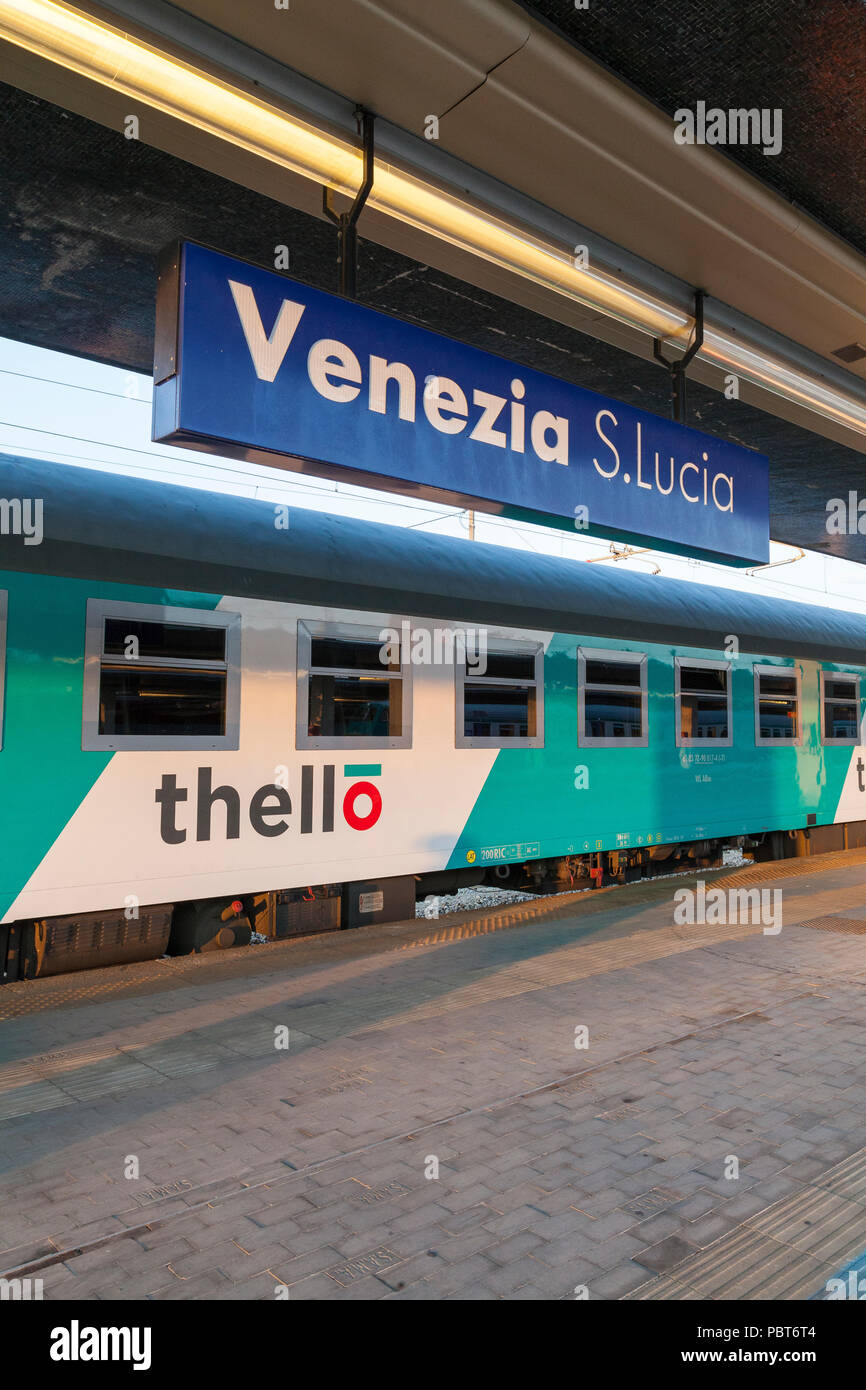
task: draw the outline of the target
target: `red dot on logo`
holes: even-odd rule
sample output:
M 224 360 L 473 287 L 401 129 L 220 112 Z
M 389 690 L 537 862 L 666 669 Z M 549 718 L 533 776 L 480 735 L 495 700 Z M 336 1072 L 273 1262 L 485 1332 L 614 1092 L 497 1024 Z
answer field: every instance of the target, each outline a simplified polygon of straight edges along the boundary
M 382 798 L 377 788 L 372 782 L 363 781 L 353 784 L 347 791 L 343 800 L 343 814 L 346 821 L 351 828 L 358 830 L 366 830 L 375 825 L 381 815 L 382 807 Z M 364 816 L 357 815 L 354 808 L 356 800 L 361 796 L 367 796 L 371 802 L 370 811 Z

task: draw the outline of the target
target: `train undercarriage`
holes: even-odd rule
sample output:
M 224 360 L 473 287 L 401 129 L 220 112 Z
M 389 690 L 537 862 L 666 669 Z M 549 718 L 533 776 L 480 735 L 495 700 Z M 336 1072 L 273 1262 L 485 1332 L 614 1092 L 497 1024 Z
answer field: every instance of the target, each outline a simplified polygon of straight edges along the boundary
M 222 898 L 143 906 L 0 924 L 0 983 L 172 956 L 223 950 L 248 944 L 254 939 L 276 940 L 412 918 L 416 900 L 457 892 L 461 888 L 486 885 L 541 895 L 606 887 L 692 870 L 716 868 L 737 860 L 736 852 L 760 862 L 866 847 L 866 820 L 825 826 L 612 850 L 488 866 L 477 866 L 360 882 L 328 884 Z

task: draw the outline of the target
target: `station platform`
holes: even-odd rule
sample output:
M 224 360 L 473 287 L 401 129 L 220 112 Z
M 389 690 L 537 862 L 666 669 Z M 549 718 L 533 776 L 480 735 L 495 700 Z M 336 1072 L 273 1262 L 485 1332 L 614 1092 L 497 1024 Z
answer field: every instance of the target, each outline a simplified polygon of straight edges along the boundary
M 866 1087 L 862 1065 L 866 971 L 866 850 L 700 874 L 708 889 L 753 888 L 780 893 L 781 931 L 767 934 L 759 921 L 677 922 L 675 893 L 699 884 L 688 874 L 495 909 L 7 985 L 0 992 L 0 1274 L 42 1279 L 44 1299 L 569 1299 L 805 1299 L 825 1296 L 827 1283 L 866 1251 Z

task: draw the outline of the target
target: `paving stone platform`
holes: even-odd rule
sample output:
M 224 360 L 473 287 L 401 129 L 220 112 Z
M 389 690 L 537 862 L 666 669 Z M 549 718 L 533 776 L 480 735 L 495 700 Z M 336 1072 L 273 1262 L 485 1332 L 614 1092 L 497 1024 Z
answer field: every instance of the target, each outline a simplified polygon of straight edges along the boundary
M 866 1246 L 866 937 L 850 926 L 866 919 L 866 865 L 857 851 L 807 865 L 770 866 L 767 882 L 783 890 L 784 928 L 776 937 L 751 924 L 676 926 L 673 891 L 695 880 L 680 877 L 498 910 L 9 985 L 0 994 L 0 1273 L 39 1274 L 46 1299 L 565 1299 L 586 1288 L 589 1298 L 809 1298 Z M 761 871 L 747 869 L 741 881 L 755 886 Z

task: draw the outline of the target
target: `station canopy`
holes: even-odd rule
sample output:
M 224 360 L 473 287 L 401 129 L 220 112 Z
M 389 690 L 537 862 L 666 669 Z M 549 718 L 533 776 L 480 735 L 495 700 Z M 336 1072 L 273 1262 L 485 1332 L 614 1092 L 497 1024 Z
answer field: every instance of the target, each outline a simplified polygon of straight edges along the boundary
M 653 313 L 671 357 L 686 346 L 697 287 L 706 292 L 707 345 L 689 369 L 687 424 L 769 456 L 772 538 L 855 560 L 866 560 L 866 523 L 827 530 L 828 504 L 863 489 L 866 410 L 866 7 L 843 0 L 765 0 L 748 7 L 731 0 L 686 0 L 669 8 L 616 0 L 580 9 L 565 0 L 522 5 L 506 0 L 349 0 L 236 3 L 232 0 L 118 0 L 100 5 L 80 0 L 73 12 L 325 133 L 343 147 L 356 147 L 355 105 L 376 113 L 377 169 L 397 168 L 474 210 L 529 244 L 573 250 L 596 277 L 586 293 L 461 240 L 459 224 L 438 236 L 419 214 L 392 214 L 373 198 L 361 216 L 358 297 L 364 303 L 643 409 L 668 414 L 671 384 L 653 355 Z M 322 209 L 322 181 L 182 114 L 147 90 L 134 98 L 60 52 L 49 0 L 0 0 L 0 335 L 144 372 L 152 371 L 156 260 L 167 243 L 184 237 L 268 266 L 285 246 L 293 277 L 336 290 L 336 236 Z M 708 106 L 782 112 L 782 148 L 767 155 L 757 145 L 679 146 L 673 138 L 675 114 L 702 101 Z M 622 286 L 652 313 L 618 312 L 615 299 Z M 46 21 L 47 41 L 20 40 L 34 15 Z

